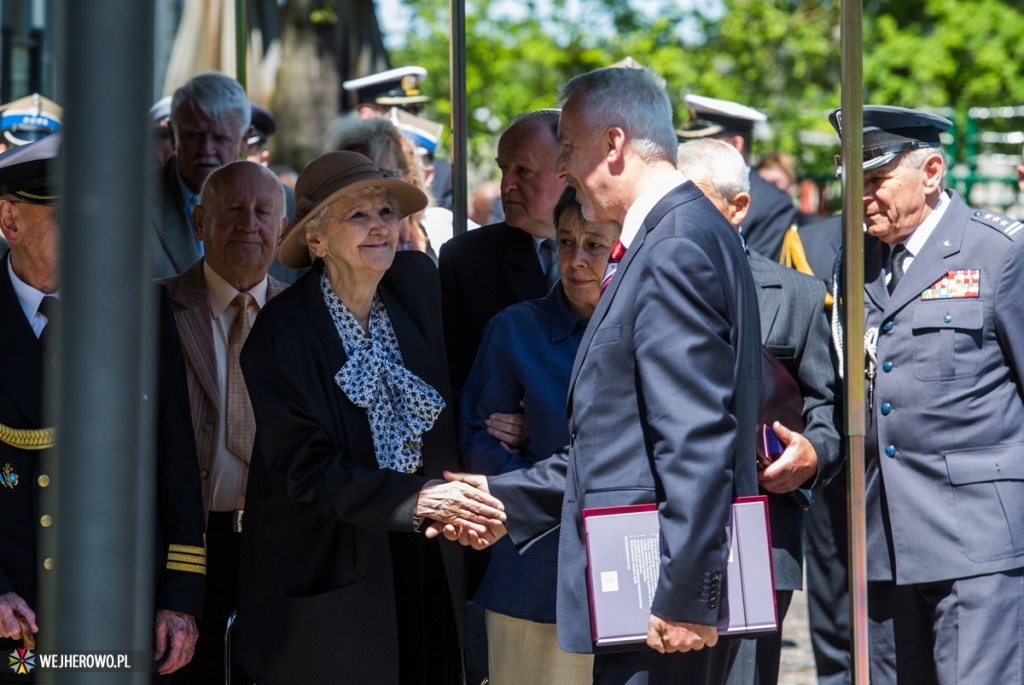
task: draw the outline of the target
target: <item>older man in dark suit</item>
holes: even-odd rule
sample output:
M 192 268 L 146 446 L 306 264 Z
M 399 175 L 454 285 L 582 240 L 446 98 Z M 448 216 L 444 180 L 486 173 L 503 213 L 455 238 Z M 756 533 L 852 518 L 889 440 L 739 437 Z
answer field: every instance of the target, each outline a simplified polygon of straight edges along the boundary
M 747 255 L 758 293 L 762 344 L 792 375 L 802 396 L 802 430 L 795 432 L 795 426 L 781 425 L 774 429 L 786 450 L 759 475 L 760 486 L 768 492 L 776 595 L 780 621 L 785 618 L 794 591 L 802 589 L 802 538 L 806 495 L 792 492 L 799 488 L 821 489 L 828 484 L 842 465 L 835 396 L 836 370 L 824 307 L 825 289 L 816 279 L 784 267 L 748 249 Z M 702 139 L 687 142 L 679 146 L 679 169 L 696 183 L 734 226 L 739 228 L 750 205 L 748 170 L 739 152 L 721 140 Z M 743 641 L 729 677 L 729 685 L 773 685 L 778 681 L 782 636 L 781 629 L 774 633 Z M 768 414 L 766 420 L 782 418 Z
M 506 221 L 475 229 L 445 242 L 440 251 L 439 262 L 442 290 L 442 310 L 452 388 L 457 397 L 476 355 L 484 329 L 493 316 L 506 307 L 518 302 L 543 296 L 558 278 L 555 256 L 553 210 L 564 187 L 564 181 L 556 176 L 555 167 L 559 146 L 556 135 L 558 111 L 542 110 L 518 116 L 499 139 L 497 161 L 502 173 L 501 196 Z
M 521 547 L 560 524 L 557 623 L 560 645 L 572 652 L 593 652 L 582 521 L 583 508 L 657 502 L 662 548 L 646 642 L 629 651 L 595 654 L 594 683 L 723 683 L 735 650 L 735 640 L 718 641 L 721 587 L 728 552 L 725 531 L 733 497 L 757 493 L 753 436 L 760 388 L 760 352 L 756 291 L 739 237 L 713 204 L 675 169 L 676 143 L 669 98 L 650 71 L 615 67 L 579 75 L 566 85 L 559 127 L 559 173 L 576 189 L 586 218 L 621 222 L 625 255 L 611 279 L 584 335 L 571 376 L 568 401 L 570 443 L 568 451 L 524 470 L 489 478 L 459 476 L 489 489 L 506 504 L 508 534 Z
M 946 165 L 939 135 L 953 123 L 932 113 L 889 106 L 863 107 L 863 160 L 843 160 L 843 164 L 864 164 L 864 306 L 867 346 L 865 476 L 869 636 L 872 683 L 959 684 L 1024 682 L 1024 395 L 1024 255 L 1020 222 L 990 211 L 971 209 L 955 192 L 942 188 Z M 839 109 L 829 119 L 838 132 L 844 123 Z
M 243 88 L 236 80 L 218 72 L 206 72 L 192 78 L 175 91 L 171 101 L 170 128 L 174 137 L 174 156 L 161 166 L 156 198 L 151 217 L 156 239 L 154 245 L 154 277 L 166 277 L 181 273 L 202 256 L 202 244 L 195 234 L 192 222 L 192 211 L 197 201 L 203 183 L 214 170 L 241 157 L 246 152 L 246 141 L 251 131 L 251 106 Z
M 196 441 L 205 510 L 207 514 L 208 586 L 204 601 L 203 624 L 195 660 L 174 678 L 184 683 L 211 683 L 224 678 L 224 632 L 227 619 L 235 609 L 239 566 L 241 524 L 254 427 L 251 406 L 240 375 L 239 353 L 256 316 L 265 303 L 287 286 L 267 275 L 286 221 L 284 214 L 284 189 L 275 174 L 262 165 L 245 160 L 228 164 L 210 174 L 204 183 L 195 214 L 197 234 L 205 244 L 205 256 L 180 275 L 164 280 L 174 304 L 174 314 L 185 355 L 192 421 Z M 233 394 L 235 382 L 242 391 L 240 396 Z

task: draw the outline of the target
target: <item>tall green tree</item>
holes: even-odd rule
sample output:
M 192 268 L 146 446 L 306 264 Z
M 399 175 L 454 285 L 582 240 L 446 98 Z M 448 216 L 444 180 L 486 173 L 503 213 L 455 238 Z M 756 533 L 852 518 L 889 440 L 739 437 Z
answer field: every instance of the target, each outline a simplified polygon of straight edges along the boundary
M 739 101 L 766 112 L 771 126 L 767 137 L 755 143 L 755 151 L 782 150 L 794 154 L 803 170 L 823 177 L 832 173 L 836 138 L 825 117 L 829 109 L 840 105 L 840 0 L 722 0 L 716 5 L 654 0 L 640 4 L 635 0 L 555 0 L 526 3 L 521 12 L 509 13 L 507 1 L 473 0 L 467 3 L 467 65 L 470 161 L 487 170 L 497 132 L 518 112 L 555 104 L 558 87 L 577 73 L 612 63 L 628 55 L 662 75 L 676 107 L 677 123 L 685 121 L 684 94 L 689 92 Z M 956 121 L 963 141 L 969 108 L 1024 104 L 1024 10 L 1017 0 L 866 0 L 863 32 L 864 102 L 945 109 Z M 392 49 L 392 63 L 418 63 L 428 67 L 438 120 L 448 118 L 448 0 L 405 0 L 415 19 L 400 49 Z M 1024 128 L 1024 121 L 1006 121 L 1002 126 Z M 956 152 L 963 159 L 963 144 Z

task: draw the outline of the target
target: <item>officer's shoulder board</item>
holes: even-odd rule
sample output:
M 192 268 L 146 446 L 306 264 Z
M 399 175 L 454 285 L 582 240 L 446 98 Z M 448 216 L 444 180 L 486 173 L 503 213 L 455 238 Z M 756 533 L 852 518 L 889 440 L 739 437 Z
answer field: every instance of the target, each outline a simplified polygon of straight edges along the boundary
M 1012 240 L 1016 240 L 1020 237 L 1024 236 L 1024 223 L 1015 219 L 991 210 L 972 210 L 971 220 L 995 230 L 1003 234 Z

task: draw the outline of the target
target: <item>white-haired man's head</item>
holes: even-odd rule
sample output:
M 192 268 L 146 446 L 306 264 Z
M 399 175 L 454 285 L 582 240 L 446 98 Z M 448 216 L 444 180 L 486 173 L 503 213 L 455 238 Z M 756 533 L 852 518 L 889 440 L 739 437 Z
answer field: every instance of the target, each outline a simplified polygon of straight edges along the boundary
M 742 156 L 733 146 L 715 138 L 703 138 L 680 143 L 678 150 L 678 168 L 688 178 L 694 182 L 715 205 L 737 230 L 749 211 L 750 195 L 749 170 Z

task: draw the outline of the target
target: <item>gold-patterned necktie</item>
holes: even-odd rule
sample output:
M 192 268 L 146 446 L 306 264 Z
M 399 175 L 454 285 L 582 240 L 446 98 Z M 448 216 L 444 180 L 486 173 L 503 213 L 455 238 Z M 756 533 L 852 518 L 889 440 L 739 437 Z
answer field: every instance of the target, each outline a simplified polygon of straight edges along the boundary
M 230 306 L 236 311 L 228 336 L 227 369 L 226 445 L 229 450 L 247 463 L 250 461 L 255 432 L 255 421 L 251 405 L 239 364 L 239 356 L 243 345 L 251 329 L 248 313 L 249 304 L 253 299 L 249 293 L 239 293 Z

